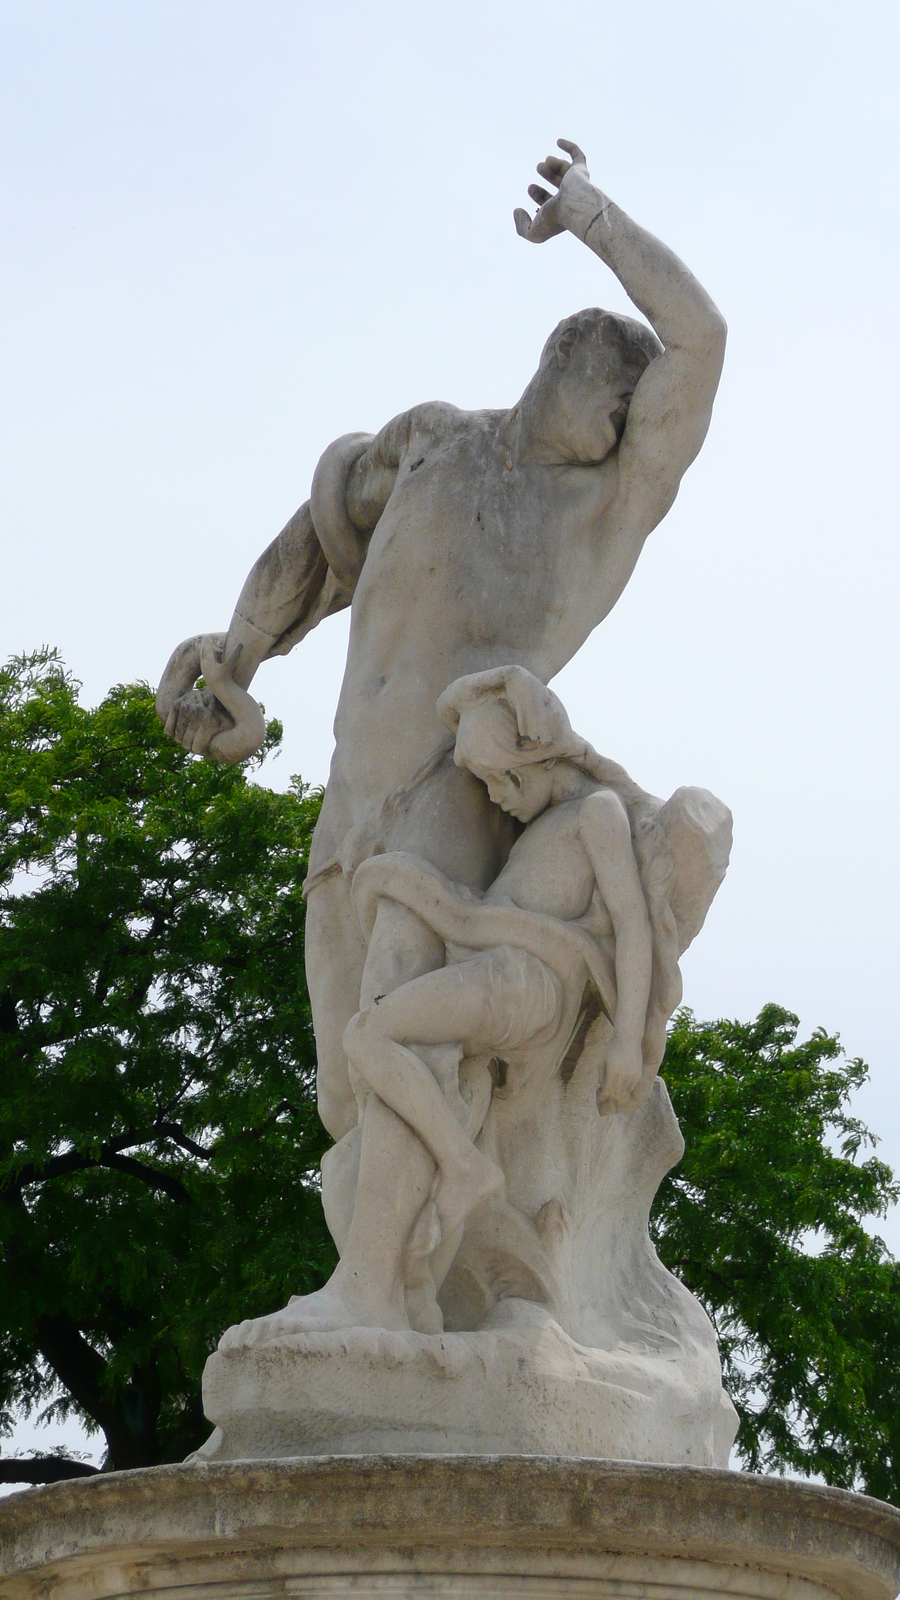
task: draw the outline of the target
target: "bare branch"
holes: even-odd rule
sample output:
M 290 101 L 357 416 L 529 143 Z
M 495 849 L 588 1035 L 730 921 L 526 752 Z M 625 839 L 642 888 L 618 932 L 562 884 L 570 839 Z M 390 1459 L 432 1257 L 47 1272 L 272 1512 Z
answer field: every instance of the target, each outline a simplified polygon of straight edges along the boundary
M 146 1185 L 167 1194 L 174 1201 L 179 1204 L 191 1204 L 191 1195 L 178 1179 L 131 1157 L 109 1152 L 97 1165 L 120 1171 L 138 1179 Z

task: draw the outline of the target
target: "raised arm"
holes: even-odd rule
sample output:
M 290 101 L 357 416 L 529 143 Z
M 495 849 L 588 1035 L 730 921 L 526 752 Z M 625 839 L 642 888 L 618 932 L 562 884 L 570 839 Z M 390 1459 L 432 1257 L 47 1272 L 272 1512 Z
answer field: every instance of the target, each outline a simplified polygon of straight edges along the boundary
M 571 160 L 551 156 L 537 166 L 538 173 L 557 188 L 556 195 L 535 184 L 528 191 L 540 208 L 533 219 L 521 208 L 514 213 L 517 229 L 522 237 L 538 244 L 563 231 L 571 232 L 594 251 L 615 274 L 638 309 L 646 316 L 665 348 L 649 365 L 634 390 L 618 455 L 620 492 L 631 503 L 633 514 L 652 523 L 662 518 L 675 496 L 681 478 L 699 451 L 707 432 L 724 357 L 726 325 L 714 302 L 675 253 L 635 222 L 591 182 L 583 152 L 569 141 L 559 141 Z

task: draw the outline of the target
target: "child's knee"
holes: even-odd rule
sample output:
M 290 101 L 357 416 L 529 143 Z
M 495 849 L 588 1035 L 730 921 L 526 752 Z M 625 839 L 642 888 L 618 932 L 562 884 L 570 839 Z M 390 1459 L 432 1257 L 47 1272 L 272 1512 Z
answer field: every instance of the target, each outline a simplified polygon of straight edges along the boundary
M 621 798 L 612 790 L 599 790 L 591 797 L 594 810 L 601 817 L 611 826 L 618 827 L 623 821 L 627 823 L 627 812 Z
M 343 1046 L 348 1058 L 352 1063 L 364 1053 L 369 1042 L 375 1038 L 382 1036 L 384 1032 L 378 1012 L 378 999 L 373 1004 L 358 1011 L 346 1026 L 343 1036 Z

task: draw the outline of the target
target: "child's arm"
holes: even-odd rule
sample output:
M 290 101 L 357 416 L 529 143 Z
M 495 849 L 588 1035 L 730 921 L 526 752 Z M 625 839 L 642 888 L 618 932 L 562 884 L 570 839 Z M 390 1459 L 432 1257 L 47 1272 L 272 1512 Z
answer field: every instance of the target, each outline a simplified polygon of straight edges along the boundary
M 582 803 L 579 816 L 579 836 L 593 867 L 597 884 L 613 924 L 615 939 L 615 963 L 618 994 L 613 1034 L 607 1050 L 605 1075 L 598 1102 L 602 1112 L 632 1111 L 646 1095 L 637 1098 L 643 1075 L 642 1041 L 646 1023 L 652 972 L 652 945 L 650 921 L 631 841 L 630 827 L 623 804 L 611 790 L 600 790 Z

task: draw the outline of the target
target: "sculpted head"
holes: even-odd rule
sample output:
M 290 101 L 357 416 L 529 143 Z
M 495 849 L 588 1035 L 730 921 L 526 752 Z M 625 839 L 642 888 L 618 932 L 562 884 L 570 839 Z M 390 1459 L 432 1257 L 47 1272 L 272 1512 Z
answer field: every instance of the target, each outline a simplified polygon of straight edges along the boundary
M 526 824 L 550 805 L 554 794 L 554 773 L 558 763 L 585 755 L 586 743 L 575 735 L 559 698 L 523 668 L 512 667 L 493 672 L 469 675 L 453 682 L 438 702 L 439 715 L 456 736 L 454 761 L 485 783 L 492 801 L 518 820 Z
M 615 449 L 623 433 L 630 401 L 640 376 L 663 348 L 653 332 L 635 319 L 591 307 L 563 320 L 546 341 L 537 371 L 515 410 L 519 459 L 589 463 L 600 462 Z

